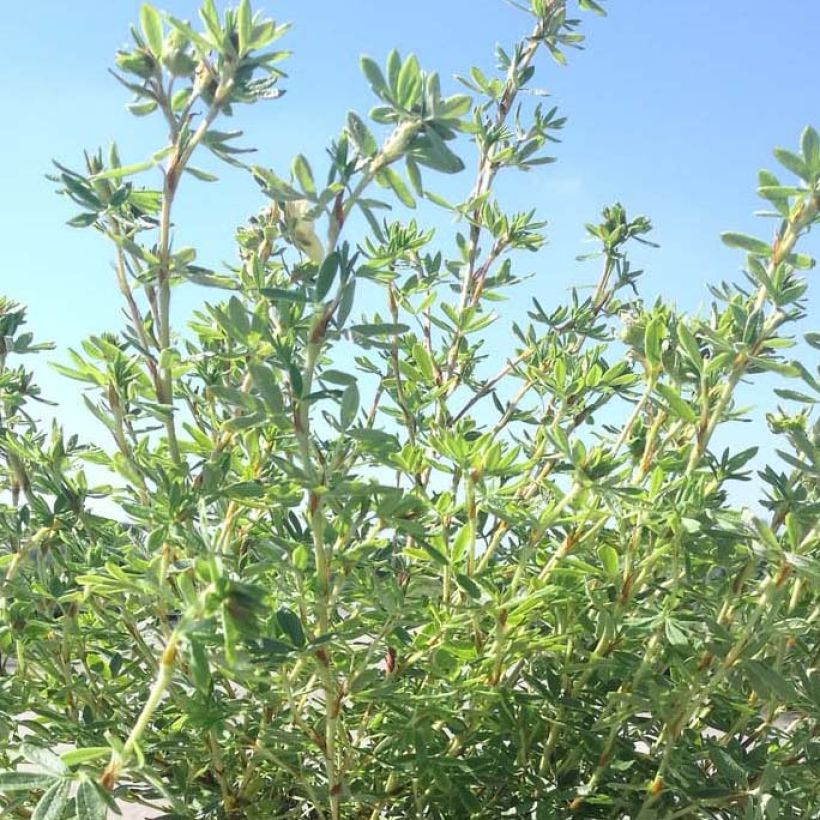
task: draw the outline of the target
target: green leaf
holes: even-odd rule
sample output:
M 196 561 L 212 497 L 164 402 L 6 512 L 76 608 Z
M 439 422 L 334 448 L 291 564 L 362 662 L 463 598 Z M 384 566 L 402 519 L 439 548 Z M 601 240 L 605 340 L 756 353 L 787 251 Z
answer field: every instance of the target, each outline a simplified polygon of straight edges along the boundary
M 302 200 L 304 198 L 302 193 L 301 193 L 279 177 L 273 172 L 258 165 L 254 165 L 249 167 L 255 179 L 260 185 L 268 196 L 277 200 L 294 201 Z
M 799 377 L 816 392 L 820 393 L 820 381 L 800 362 L 796 360 L 791 362 L 791 367 L 792 371 L 790 375 L 793 377 Z
M 28 743 L 23 743 L 21 751 L 25 759 L 39 769 L 48 774 L 55 776 L 63 776 L 68 773 L 68 769 L 65 763 L 58 756 L 48 749 Z
M 223 33 L 219 21 L 219 16 L 215 5 L 214 0 L 204 0 L 199 9 L 199 15 L 213 40 L 213 44 L 218 47 L 222 46 Z
M 258 427 L 264 426 L 270 421 L 266 414 L 262 412 L 253 413 L 236 416 L 225 421 L 222 426 L 225 431 L 235 432 L 252 429 Z
M 766 820 L 779 820 L 783 815 L 781 811 L 781 804 L 778 798 L 771 794 L 763 794 L 760 798 L 760 807 L 764 814 Z
M 141 6 L 139 14 L 141 27 L 149 47 L 155 57 L 160 58 L 162 54 L 163 46 L 163 38 L 161 17 L 158 11 L 148 3 L 145 3 Z
M 801 136 L 801 149 L 804 161 L 813 172 L 820 172 L 820 138 L 817 131 L 812 126 L 806 126 Z
M 232 328 L 236 329 L 238 338 L 242 339 L 246 337 L 250 331 L 250 322 L 247 311 L 242 302 L 237 296 L 231 296 L 227 305 L 227 310 Z
M 673 414 L 682 419 L 690 423 L 695 423 L 698 417 L 696 412 L 679 394 L 675 389 L 664 383 L 659 382 L 655 387 L 656 391 L 661 395 L 668 405 Z
M 170 15 L 166 15 L 166 19 L 172 27 L 183 35 L 192 42 L 194 46 L 201 56 L 205 55 L 210 51 L 213 46 L 207 39 L 197 32 L 186 22 L 178 19 Z
M 410 208 L 415 208 L 416 202 L 406 185 L 399 175 L 392 168 L 384 168 L 377 177 L 377 181 L 382 181 L 392 189 L 402 203 Z
M 399 52 L 394 48 L 389 53 L 386 62 L 388 88 L 395 93 L 398 87 L 398 79 L 402 64 L 401 58 Z
M 417 164 L 409 154 L 405 159 L 407 175 L 414 189 L 419 196 L 423 196 L 424 193 L 421 174 Z
M 61 779 L 56 782 L 42 795 L 31 816 L 31 820 L 61 820 L 65 812 L 65 808 L 69 802 L 71 783 L 70 779 Z M 106 748 L 106 752 L 110 753 L 110 749 Z
M 456 212 L 458 209 L 449 201 L 440 195 L 425 189 L 424 195 L 427 199 L 443 209 L 452 212 Z
M 448 148 L 442 139 L 433 128 L 428 128 L 423 135 L 417 137 L 413 144 L 411 155 L 417 162 L 445 174 L 453 174 L 464 170 L 464 162 Z
M 709 749 L 709 755 L 719 773 L 734 786 L 747 785 L 749 774 L 726 750 L 718 746 L 714 746 Z
M 91 177 L 91 181 L 96 181 L 110 179 L 118 179 L 134 175 L 145 171 L 155 167 L 156 161 L 152 159 L 144 162 L 113 168 L 97 173 Z
M 360 399 L 357 384 L 351 383 L 345 389 L 342 396 L 340 412 L 340 424 L 343 429 L 349 428 L 353 423 L 358 412 Z
M 315 301 L 319 302 L 323 301 L 328 294 L 338 271 L 340 261 L 338 252 L 334 251 L 325 258 L 319 268 L 316 279 L 313 297 Z
M 107 804 L 99 791 L 99 787 L 87 777 L 83 776 L 80 782 L 75 798 L 77 820 L 106 820 L 107 814 Z
M 302 154 L 298 154 L 294 159 L 292 169 L 294 176 L 305 193 L 311 196 L 315 196 L 316 190 L 315 183 L 312 171 L 307 160 Z
M 300 571 L 304 571 L 309 566 L 310 560 L 310 552 L 304 544 L 300 544 L 292 551 L 291 558 L 295 567 Z
M 770 666 L 762 662 L 754 660 L 744 660 L 743 665 L 743 670 L 749 679 L 752 686 L 764 701 L 774 696 L 788 703 L 797 698 L 797 694 L 794 684 L 783 677 L 780 673 Z
M 305 304 L 309 301 L 307 296 L 303 291 L 288 290 L 276 287 L 270 287 L 268 288 L 261 288 L 259 292 L 267 298 L 275 302 L 287 302 L 301 304 Z
M 607 574 L 611 577 L 617 577 L 619 572 L 619 556 L 617 550 L 609 544 L 602 544 L 597 551 L 598 556 Z
M 644 345 L 644 349 L 647 361 L 651 368 L 655 369 L 659 368 L 662 362 L 662 351 L 661 344 L 665 331 L 665 325 L 662 318 L 656 316 L 651 319 L 647 325 L 645 332 Z
M 419 543 L 427 555 L 437 564 L 443 567 L 448 566 L 449 562 L 445 556 L 437 549 L 425 540 L 419 539 Z
M 319 377 L 322 381 L 326 381 L 343 386 L 347 386 L 356 382 L 356 376 L 333 369 L 322 370 Z
M 739 248 L 745 250 L 753 254 L 766 257 L 771 256 L 771 249 L 770 245 L 763 241 L 746 235 L 734 232 L 726 232 L 721 235 L 722 240 L 728 247 Z
M 468 523 L 459 529 L 453 541 L 451 552 L 453 565 L 457 565 L 461 560 L 464 555 L 468 545 L 471 542 L 472 526 Z
M 223 487 L 223 492 L 227 498 L 246 499 L 260 498 L 265 495 L 265 490 L 263 485 L 257 481 L 241 481 Z
M 799 270 L 809 270 L 813 268 L 816 263 L 814 258 L 807 254 L 799 253 L 793 253 L 788 256 L 787 261 L 792 265 Z
M 424 345 L 418 342 L 413 345 L 412 355 L 416 364 L 421 371 L 423 375 L 429 382 L 433 382 L 435 377 L 434 368 L 434 362 L 432 357 Z
M 546 41 L 546 44 L 549 51 L 554 60 L 562 67 L 567 65 L 567 59 L 565 55 L 555 46 L 549 41 Z
M 449 120 L 452 119 L 457 119 L 468 113 L 473 103 L 472 99 L 469 95 L 459 94 L 447 98 L 441 102 L 440 111 L 440 118 Z
M 812 584 L 816 584 L 820 583 L 820 561 L 805 556 L 790 552 L 786 552 L 784 556 L 794 568 L 798 576 L 806 579 Z M 820 475 L 820 470 L 814 470 L 815 477 Z
M 703 358 L 698 344 L 694 336 L 687 326 L 684 320 L 679 320 L 676 326 L 676 331 L 678 340 L 683 348 L 689 359 L 698 371 L 702 373 L 703 365 Z
M 97 221 L 99 214 L 90 212 L 84 212 L 68 220 L 67 224 L 72 227 L 83 228 L 91 226 Z
M 204 182 L 213 182 L 218 181 L 218 177 L 211 173 L 195 167 L 194 166 L 186 165 L 184 171 L 197 179 Z
M 28 772 L 0 772 L 0 792 L 8 793 L 47 788 L 54 782 L 55 778 L 53 775 L 48 775 L 40 773 Z
M 409 325 L 398 323 L 364 323 L 350 326 L 350 331 L 366 336 L 371 336 L 400 335 L 409 331 Z
M 360 59 L 360 66 L 372 89 L 379 97 L 384 99 L 389 97 L 389 90 L 383 74 L 376 62 L 370 58 L 363 56 Z
M 800 392 L 789 389 L 781 388 L 774 388 L 774 392 L 780 397 L 787 400 L 810 404 L 815 404 L 818 400 Z
M 812 173 L 805 161 L 800 157 L 792 152 L 782 148 L 775 148 L 773 153 L 777 160 L 786 168 L 805 182 L 809 182 L 812 177 Z
M 277 621 L 280 627 L 290 639 L 294 646 L 301 648 L 305 645 L 305 637 L 302 625 L 298 615 L 286 607 L 282 607 L 277 611 L 276 616 Z
M 156 110 L 158 106 L 157 102 L 153 100 L 150 100 L 146 102 L 141 102 L 129 103 L 127 106 L 128 111 L 136 117 L 141 117 L 148 116 Z
M 673 619 L 667 619 L 664 624 L 665 635 L 670 644 L 674 646 L 684 646 L 688 644 L 689 640 L 686 634 L 681 629 Z
M 239 51 L 240 55 L 244 54 L 250 49 L 253 38 L 253 27 L 252 14 L 249 0 L 241 0 L 236 13 L 236 24 L 238 37 Z
M 61 754 L 60 758 L 65 765 L 70 767 L 102 758 L 111 754 L 111 747 L 85 747 L 70 750 Z
M 191 638 L 189 644 L 189 666 L 192 680 L 197 690 L 201 694 L 206 695 L 209 693 L 211 684 L 211 675 L 209 666 L 207 653 L 202 643 L 195 639 Z
M 397 102 L 406 109 L 411 109 L 416 102 L 421 85 L 421 79 L 418 61 L 415 55 L 410 54 L 405 60 L 400 70 L 397 81 Z
M 365 157 L 371 157 L 377 153 L 378 149 L 378 145 L 376 140 L 366 125 L 356 113 L 351 111 L 347 116 L 347 133 L 360 154 Z
M 481 596 L 481 589 L 473 580 L 463 573 L 455 573 L 455 579 L 459 587 L 467 593 L 472 599 L 479 599 Z

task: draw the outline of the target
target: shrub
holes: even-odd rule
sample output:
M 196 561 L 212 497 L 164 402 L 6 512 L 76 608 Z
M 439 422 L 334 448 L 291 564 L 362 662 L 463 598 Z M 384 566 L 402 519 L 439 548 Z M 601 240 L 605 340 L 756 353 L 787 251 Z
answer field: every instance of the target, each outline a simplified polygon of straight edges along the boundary
M 761 171 L 759 192 L 777 220 L 773 242 L 729 232 L 723 240 L 745 253 L 745 282 L 716 286 L 710 315 L 687 317 L 661 301 L 645 305 L 627 255 L 632 242 L 649 242 L 650 222 L 613 203 L 587 231 L 598 247 L 598 283 L 554 310 L 535 302 L 513 327 L 515 351 L 506 359 L 481 345 L 503 293 L 521 280 L 522 253 L 542 246 L 545 223 L 531 210 L 505 212 L 492 193 L 499 173 L 541 166 L 564 118 L 522 99 L 543 50 L 559 60 L 582 39 L 563 1 L 529 0 L 530 33 L 498 57 L 498 74 L 468 73 L 466 94 L 450 94 L 411 57 L 361 62 L 377 102 L 368 119 L 351 112 L 317 174 L 300 154 L 286 177 L 247 162 L 239 132 L 218 129 L 235 108 L 280 95 L 283 26 L 252 13 L 246 0 L 222 17 L 204 0 L 199 29 L 145 5 L 130 49 L 117 53 L 118 78 L 135 96 L 131 111 L 164 119 L 170 142 L 144 163 L 122 165 L 116 147 L 88 155 L 81 171 L 57 163 L 58 188 L 79 210 L 70 224 L 93 228 L 109 241 L 128 322 L 120 330 L 87 339 L 59 370 L 86 385 L 85 405 L 111 435 L 108 449 L 38 426 L 29 404 L 41 396 L 16 356 L 37 351 L 19 304 L 0 303 L 3 478 L 0 626 L 0 799 L 7 817 L 100 819 L 116 800 L 156 806 L 169 818 L 630 817 L 805 818 L 820 804 L 818 769 L 818 428 L 811 416 L 820 386 L 806 365 L 785 358 L 788 327 L 804 315 L 804 270 L 814 263 L 796 245 L 819 219 L 820 141 L 812 127 L 803 132 L 799 153 L 775 151 L 789 181 Z M 237 266 L 213 271 L 173 240 L 174 202 L 187 177 L 212 178 L 192 163 L 203 151 L 253 174 L 267 200 L 262 210 L 237 232 Z M 756 516 L 732 503 L 730 482 L 747 479 L 754 451 L 712 450 L 715 428 L 744 415 L 733 399 L 739 383 L 769 370 L 798 385 L 775 390 L 787 407 L 767 417 L 786 467 L 766 466 L 759 474 L 765 494 Z M 171 294 L 184 281 L 223 289 L 182 330 L 171 327 Z M 452 205 L 434 191 L 439 175 L 463 171 L 465 151 L 477 154 L 476 180 L 466 199 Z M 457 221 L 437 234 L 405 216 L 418 199 Z M 141 187 L 135 175 L 153 169 L 161 187 Z

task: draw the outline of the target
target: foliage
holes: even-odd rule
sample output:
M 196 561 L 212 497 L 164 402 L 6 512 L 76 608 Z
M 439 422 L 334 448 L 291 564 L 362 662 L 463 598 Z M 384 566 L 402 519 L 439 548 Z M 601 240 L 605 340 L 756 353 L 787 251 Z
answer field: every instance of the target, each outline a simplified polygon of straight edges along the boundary
M 199 28 L 143 5 L 131 48 L 118 53 L 116 78 L 134 94 L 133 114 L 163 118 L 169 141 L 146 162 L 122 165 L 116 147 L 88 155 L 81 171 L 57 163 L 56 182 L 78 211 L 70 224 L 93 228 L 110 242 L 128 322 L 122 329 L 86 340 L 60 371 L 86 385 L 85 403 L 111 437 L 105 450 L 38 425 L 30 407 L 41 398 L 17 357 L 37 350 L 18 304 L 0 303 L 0 459 L 3 475 L 0 622 L 0 803 L 5 817 L 101 819 L 116 800 L 161 806 L 167 818 L 401 818 L 408 817 L 805 818 L 820 805 L 819 529 L 817 375 L 788 356 L 787 328 L 805 314 L 803 270 L 814 264 L 796 245 L 819 219 L 820 141 L 807 127 L 798 152 L 775 151 L 789 181 L 761 171 L 759 191 L 777 219 L 773 243 L 730 232 L 723 240 L 745 253 L 746 282 L 715 286 L 710 316 L 686 317 L 667 304 L 642 302 L 628 254 L 632 242 L 647 242 L 651 224 L 614 203 L 588 231 L 601 266 L 597 285 L 558 307 L 534 306 L 514 327 L 514 352 L 504 361 L 485 349 L 483 332 L 499 318 L 493 308 L 543 242 L 545 223 L 531 210 L 507 212 L 492 193 L 498 173 L 546 164 L 564 118 L 527 97 L 540 51 L 560 61 L 583 39 L 564 1 L 532 0 L 522 8 L 533 28 L 510 50 L 497 49 L 497 73 L 473 68 L 461 81 L 469 93 L 445 94 L 437 75 L 392 51 L 384 67 L 365 57 L 361 66 L 377 100 L 368 120 L 352 112 L 318 173 L 299 155 L 286 176 L 248 163 L 240 132 L 216 128 L 240 106 L 280 95 L 283 26 L 252 12 L 246 0 L 222 16 L 205 0 Z M 211 271 L 173 240 L 173 202 L 186 177 L 214 179 L 191 163 L 203 151 L 254 175 L 267 201 L 237 233 L 237 267 Z M 744 416 L 734 399 L 738 384 L 768 370 L 793 381 L 769 422 L 786 466 L 762 469 L 765 496 L 757 516 L 732 504 L 731 482 L 748 480 L 753 451 L 711 450 L 716 427 Z M 171 294 L 185 281 L 224 289 L 184 330 L 171 327 Z M 478 154 L 475 182 L 464 200 L 451 205 L 432 190 L 439 175 L 461 173 L 470 150 Z M 457 221 L 448 237 L 406 216 L 418 200 Z M 142 187 L 136 174 L 153 169 L 162 185 Z

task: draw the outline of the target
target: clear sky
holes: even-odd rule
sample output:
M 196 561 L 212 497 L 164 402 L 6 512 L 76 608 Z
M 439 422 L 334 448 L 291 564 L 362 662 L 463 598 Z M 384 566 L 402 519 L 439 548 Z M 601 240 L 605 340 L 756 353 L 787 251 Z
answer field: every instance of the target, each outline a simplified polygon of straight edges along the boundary
M 738 277 L 742 256 L 721 246 L 719 233 L 731 229 L 769 236 L 774 225 L 754 218 L 756 170 L 774 166 L 770 151 L 776 145 L 795 147 L 804 124 L 820 125 L 817 64 L 820 2 L 813 0 L 610 0 L 608 18 L 583 15 L 587 46 L 560 69 L 544 52 L 535 78 L 569 119 L 555 165 L 502 184 L 503 201 L 519 208 L 534 206 L 549 223 L 550 246 L 537 257 L 519 257 L 520 269 L 538 273 L 503 310 L 521 317 L 531 294 L 547 305 L 563 299 L 569 284 L 592 281 L 596 272 L 573 261 L 583 251 L 583 223 L 594 220 L 603 205 L 620 198 L 630 213 L 645 213 L 653 219 L 661 249 L 638 255 L 646 267 L 645 296 L 660 294 L 689 310 L 708 307 L 706 283 Z M 52 157 L 79 168 L 83 149 L 118 140 L 124 163 L 140 161 L 163 144 L 160 128 L 126 113 L 127 92 L 106 72 L 138 12 L 137 0 L 43 0 L 8 5 L 0 29 L 0 64 L 4 79 L 4 125 L 0 130 L 2 217 L 0 224 L 2 293 L 29 304 L 32 329 L 60 346 L 54 358 L 88 334 L 118 327 L 119 302 L 106 243 L 95 232 L 65 226 L 73 211 L 45 179 Z M 293 154 L 301 150 L 320 168 L 325 144 L 342 126 L 347 109 L 366 112 L 374 101 L 357 65 L 361 52 L 382 60 L 391 47 L 416 52 L 424 68 L 440 70 L 445 89 L 460 89 L 451 77 L 474 64 L 491 71 L 495 44 L 509 45 L 529 26 L 524 16 L 502 0 L 258 0 L 253 6 L 295 26 L 283 46 L 294 50 L 283 100 L 240 110 L 235 124 L 260 151 L 255 161 L 285 174 Z M 197 245 L 204 265 L 233 259 L 233 229 L 263 203 L 252 179 L 226 167 L 217 186 L 188 180 L 179 205 L 177 245 Z M 41 363 L 37 377 L 52 397 L 63 401 L 60 418 L 72 432 L 93 429 L 72 388 Z M 180 17 L 195 18 L 194 0 L 166 0 L 156 5 Z M 176 299 L 180 321 L 203 294 L 188 286 Z M 805 327 L 818 328 L 820 293 L 817 271 L 811 271 L 813 308 Z M 470 179 L 465 172 L 449 191 L 469 191 Z M 804 249 L 820 255 L 816 235 Z M 755 439 L 754 424 L 740 437 Z

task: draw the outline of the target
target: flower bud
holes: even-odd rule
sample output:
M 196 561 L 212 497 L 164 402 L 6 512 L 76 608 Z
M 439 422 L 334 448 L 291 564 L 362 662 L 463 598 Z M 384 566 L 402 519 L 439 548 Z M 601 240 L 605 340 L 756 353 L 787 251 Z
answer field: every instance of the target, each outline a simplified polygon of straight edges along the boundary
M 166 39 L 163 46 L 162 63 L 174 77 L 191 76 L 198 65 L 188 50 L 190 44 L 187 38 L 179 31 L 173 29 Z
M 138 49 L 131 52 L 120 51 L 116 54 L 115 61 L 118 67 L 124 71 L 138 76 L 143 79 L 148 79 L 155 73 L 157 66 L 155 59 L 149 52 L 143 49 Z
M 293 243 L 297 248 L 308 256 L 313 263 L 318 264 L 324 259 L 324 248 L 314 229 L 314 220 L 307 215 L 311 205 L 305 200 L 295 200 L 282 203 L 284 227 L 283 232 Z
M 390 135 L 381 150 L 372 160 L 371 170 L 374 174 L 401 158 L 406 152 L 412 142 L 422 129 L 424 124 L 414 121 L 406 121 L 398 126 Z

